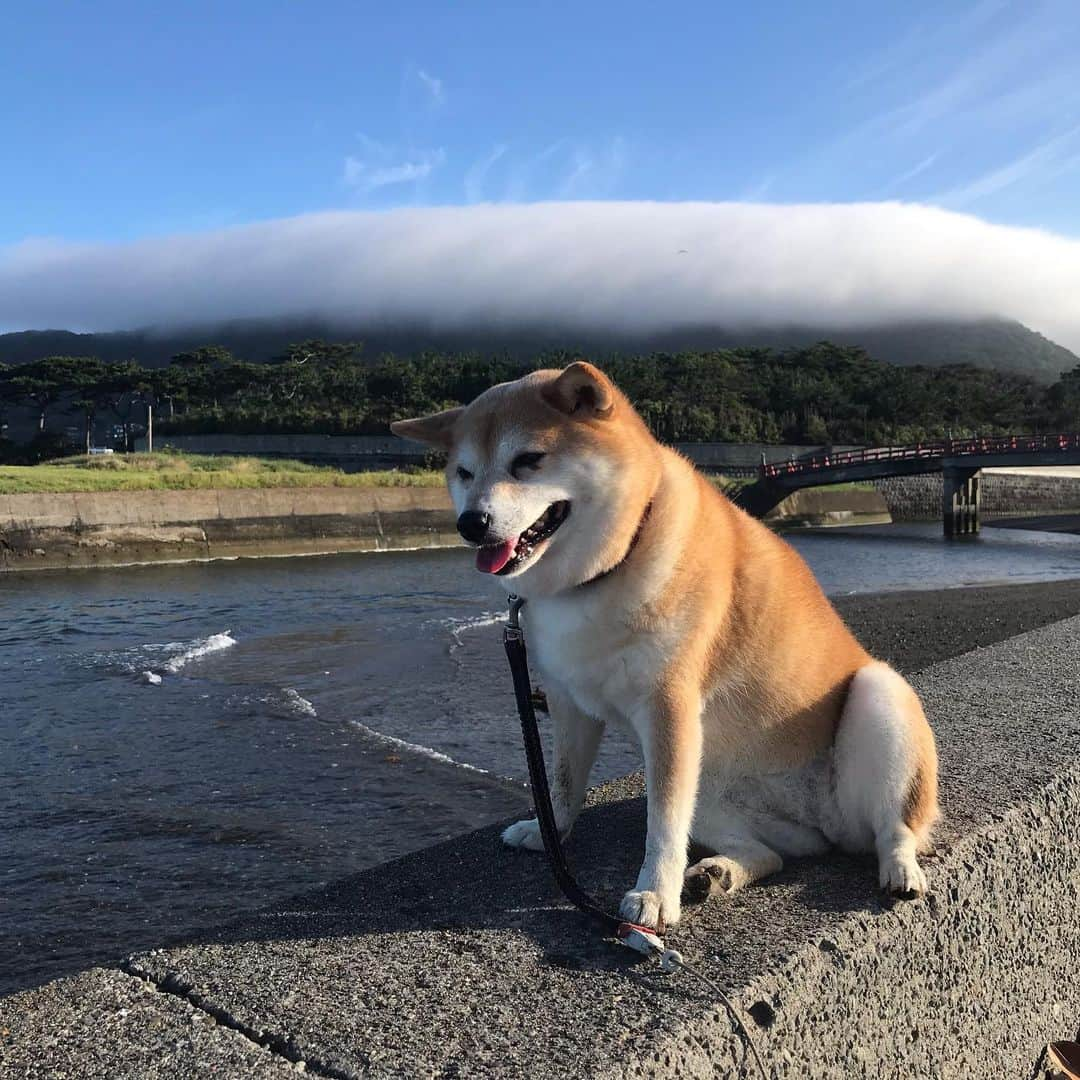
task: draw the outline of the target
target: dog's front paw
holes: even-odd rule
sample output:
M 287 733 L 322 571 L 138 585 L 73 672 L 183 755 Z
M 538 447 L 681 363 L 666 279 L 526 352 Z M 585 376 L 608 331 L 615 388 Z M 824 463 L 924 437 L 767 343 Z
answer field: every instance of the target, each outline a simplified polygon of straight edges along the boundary
M 880 887 L 894 897 L 906 900 L 917 899 L 925 895 L 928 889 L 928 878 L 914 856 L 898 854 L 882 861 L 879 870 Z
M 538 822 L 535 818 L 516 822 L 505 829 L 501 835 L 502 841 L 510 847 L 541 851 L 545 850 Z
M 654 929 L 661 933 L 668 927 L 678 924 L 681 914 L 680 901 L 677 893 L 672 897 L 666 897 L 657 892 L 645 890 L 632 890 L 626 893 L 620 905 L 619 914 L 626 921 Z

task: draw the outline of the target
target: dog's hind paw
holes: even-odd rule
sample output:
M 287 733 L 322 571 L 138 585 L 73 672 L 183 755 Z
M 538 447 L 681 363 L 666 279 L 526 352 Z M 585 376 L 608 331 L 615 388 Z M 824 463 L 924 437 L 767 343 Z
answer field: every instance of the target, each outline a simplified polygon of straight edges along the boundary
M 501 833 L 502 842 L 510 847 L 541 851 L 545 850 L 538 821 L 534 818 L 517 822 L 509 826 Z

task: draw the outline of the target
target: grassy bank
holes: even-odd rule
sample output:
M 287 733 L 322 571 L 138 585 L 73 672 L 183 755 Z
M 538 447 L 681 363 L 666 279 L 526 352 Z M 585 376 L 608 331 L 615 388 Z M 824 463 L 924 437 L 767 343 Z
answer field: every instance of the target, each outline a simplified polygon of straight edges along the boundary
M 297 461 L 211 455 L 156 453 L 73 457 L 35 466 L 0 466 L 0 494 L 212 489 L 259 489 L 293 487 L 370 487 L 439 486 L 444 482 L 442 472 L 403 472 L 396 470 L 373 472 L 346 473 L 334 468 L 310 465 Z
M 294 487 L 439 487 L 445 482 L 442 471 L 409 471 L 389 470 L 347 473 L 333 467 L 312 465 L 293 460 L 220 455 L 197 455 L 172 451 L 150 454 L 81 455 L 35 466 L 0 466 L 0 495 L 10 494 L 209 489 L 260 489 Z M 754 480 L 713 475 L 709 478 L 730 495 Z M 835 490 L 871 488 L 869 482 L 832 485 Z

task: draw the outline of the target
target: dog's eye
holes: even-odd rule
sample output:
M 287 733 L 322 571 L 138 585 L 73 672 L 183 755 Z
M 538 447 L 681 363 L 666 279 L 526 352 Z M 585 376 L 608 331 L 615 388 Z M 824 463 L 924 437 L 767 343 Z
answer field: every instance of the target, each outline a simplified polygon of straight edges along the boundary
M 527 452 L 519 454 L 515 457 L 511 465 L 510 472 L 516 476 L 521 469 L 529 469 L 534 470 L 538 468 L 540 462 L 546 455 L 541 452 Z
M 469 481 L 473 479 L 473 474 L 459 465 L 456 470 L 458 478 L 464 482 Z

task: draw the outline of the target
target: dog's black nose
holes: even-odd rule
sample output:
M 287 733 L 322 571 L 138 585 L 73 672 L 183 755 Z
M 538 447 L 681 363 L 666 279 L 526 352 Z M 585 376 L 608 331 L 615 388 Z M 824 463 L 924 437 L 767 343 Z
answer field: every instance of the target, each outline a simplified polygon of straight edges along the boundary
M 491 524 L 490 515 L 476 511 L 464 511 L 457 520 L 457 527 L 459 532 L 465 540 L 476 543 L 483 541 L 487 534 Z

